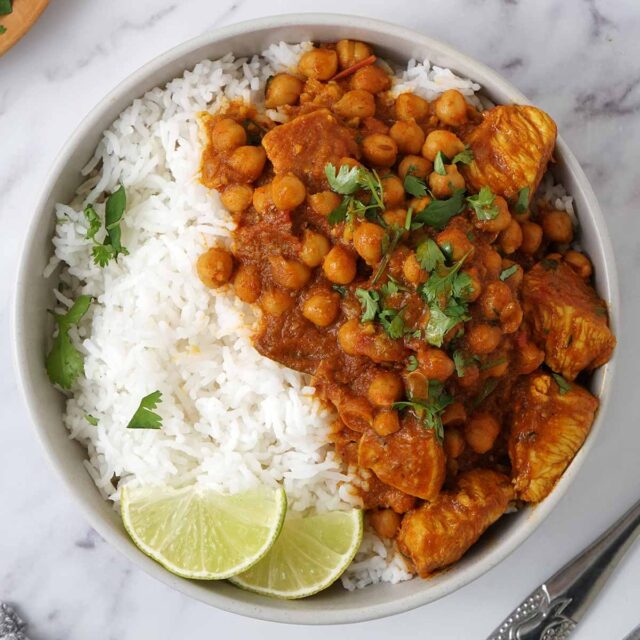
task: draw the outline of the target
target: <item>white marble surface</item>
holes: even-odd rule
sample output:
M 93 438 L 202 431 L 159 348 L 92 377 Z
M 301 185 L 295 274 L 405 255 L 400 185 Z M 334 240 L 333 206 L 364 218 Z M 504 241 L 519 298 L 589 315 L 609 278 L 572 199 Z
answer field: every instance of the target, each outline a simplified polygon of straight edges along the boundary
M 17 603 L 29 623 L 32 640 L 145 639 L 193 639 L 227 636 L 276 639 L 339 637 L 358 639 L 407 638 L 482 639 L 516 602 L 595 536 L 638 497 L 638 458 L 640 435 L 636 405 L 640 340 L 632 332 L 640 311 L 640 280 L 634 272 L 640 265 L 640 218 L 638 212 L 637 150 L 640 137 L 640 10 L 637 0 L 439 0 L 349 0 L 275 0 L 271 3 L 247 0 L 54 0 L 32 32 L 0 61 L 0 426 L 0 599 Z M 394 21 L 440 38 L 499 70 L 553 116 L 590 177 L 608 219 L 622 285 L 623 310 L 616 389 L 603 433 L 572 488 L 545 524 L 506 561 L 473 584 L 430 606 L 390 619 L 334 629 L 286 627 L 239 618 L 188 599 L 149 578 L 117 554 L 93 533 L 48 467 L 31 430 L 13 376 L 9 333 L 11 296 L 19 247 L 34 203 L 52 159 L 78 122 L 103 95 L 138 66 L 170 47 L 214 27 L 257 16 L 294 11 L 357 12 Z M 628 555 L 577 632 L 576 639 L 616 640 L 640 622 L 640 550 L 637 546 Z

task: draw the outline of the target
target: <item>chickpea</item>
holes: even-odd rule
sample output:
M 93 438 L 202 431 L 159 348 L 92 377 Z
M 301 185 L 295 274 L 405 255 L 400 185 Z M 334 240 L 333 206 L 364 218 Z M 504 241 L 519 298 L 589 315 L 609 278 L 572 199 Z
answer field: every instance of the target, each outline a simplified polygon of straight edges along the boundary
M 211 247 L 204 253 L 199 256 L 196 265 L 197 274 L 204 285 L 210 288 L 217 288 L 227 283 L 231 276 L 233 269 L 233 257 L 231 253 L 225 249 L 220 247 Z
M 436 237 L 436 241 L 443 251 L 449 255 L 455 261 L 460 261 L 466 254 L 473 255 L 474 246 L 462 229 L 456 228 L 448 228 L 441 232 Z
M 382 256 L 382 245 L 386 234 L 383 228 L 375 223 L 367 222 L 361 222 L 355 230 L 353 237 L 353 241 L 354 247 L 359 255 L 363 258 L 368 265 L 372 266 L 378 263 Z
M 508 334 L 515 333 L 519 328 L 523 319 L 523 311 L 521 306 L 516 300 L 506 305 L 500 313 L 500 320 L 503 332 Z
M 550 241 L 562 244 L 566 244 L 571 242 L 573 238 L 573 225 L 569 214 L 563 211 L 550 211 L 543 216 L 542 223 L 542 227 L 545 235 Z
M 462 291 L 464 299 L 468 302 L 473 302 L 479 298 L 482 293 L 482 285 L 477 268 L 473 267 L 472 268 L 461 270 L 469 279 L 469 285 Z
M 338 166 L 339 170 L 342 166 L 353 167 L 360 167 L 363 165 L 359 161 L 351 157 L 346 156 L 339 159 Z
M 467 364 L 464 369 L 464 375 L 457 378 L 457 382 L 462 388 L 469 389 L 477 387 L 480 379 L 480 371 L 478 366 L 474 364 Z
M 592 275 L 592 266 L 588 257 L 582 253 L 574 250 L 570 250 L 564 253 L 563 258 L 567 264 L 569 264 L 582 278 L 587 279 Z
M 239 214 L 246 210 L 251 205 L 254 191 L 252 187 L 246 184 L 231 184 L 221 193 L 221 200 L 224 206 L 232 213 Z
M 465 187 L 465 181 L 462 175 L 460 174 L 456 165 L 445 165 L 446 176 L 441 175 L 435 171 L 430 174 L 428 181 L 430 189 L 436 198 L 440 199 L 450 197 L 456 189 L 460 189 Z
M 539 248 L 542 242 L 543 230 L 541 226 L 535 223 L 526 221 L 520 223 L 522 234 L 522 242 L 520 249 L 522 252 L 530 255 L 534 254 Z
M 381 538 L 385 538 L 394 539 L 398 530 L 402 519 L 401 515 L 396 513 L 391 509 L 380 509 L 369 512 L 369 520 L 372 527 Z
M 349 395 L 340 402 L 337 408 L 341 419 L 351 429 L 358 432 L 362 432 L 367 428 L 372 426 L 374 416 L 373 408 L 366 398 L 359 396 L 353 396 Z
M 389 134 L 395 141 L 399 152 L 406 154 L 419 154 L 425 139 L 425 135 L 421 127 L 417 125 L 414 121 L 404 121 L 400 120 L 395 122 L 390 129 Z
M 245 129 L 239 124 L 231 118 L 223 118 L 215 123 L 210 135 L 211 143 L 217 151 L 223 151 L 228 152 L 241 146 L 246 145 L 247 137 Z
M 270 109 L 285 105 L 293 105 L 298 101 L 303 90 L 304 84 L 299 78 L 286 73 L 279 73 L 271 78 L 267 85 L 265 99 L 265 106 Z
M 359 355 L 359 344 L 363 335 L 362 326 L 361 326 L 358 318 L 353 318 L 340 326 L 337 333 L 338 342 L 343 351 L 350 355 Z
M 451 376 L 455 369 L 454 362 L 442 349 L 436 348 L 425 348 L 418 351 L 418 359 L 421 371 L 426 375 L 429 380 L 436 380 L 442 383 Z
M 394 225 L 401 228 L 404 226 L 406 219 L 407 211 L 404 209 L 391 209 L 386 211 L 381 215 L 386 224 L 392 226 Z
M 266 159 L 266 154 L 263 147 L 253 146 L 240 146 L 234 150 L 229 158 L 228 163 L 238 175 L 242 177 L 245 182 L 254 182 L 262 173 Z
M 443 445 L 445 453 L 448 458 L 456 458 L 460 456 L 464 450 L 465 446 L 465 440 L 457 428 L 448 428 L 445 432 Z
M 381 407 L 389 407 L 395 402 L 401 399 L 404 392 L 404 386 L 401 377 L 392 371 L 380 370 L 373 375 L 367 391 L 367 396 L 370 402 L 375 405 Z
M 433 166 L 431 162 L 421 156 L 409 154 L 405 156 L 400 162 L 398 166 L 398 173 L 403 181 L 408 173 L 425 181 L 427 175 L 432 169 Z
M 281 210 L 289 210 L 294 209 L 305 201 L 306 195 L 306 189 L 303 182 L 299 178 L 293 174 L 288 174 L 275 176 L 271 184 L 271 195 L 274 205 Z
M 325 217 L 329 215 L 341 203 L 341 199 L 339 195 L 331 191 L 322 191 L 308 196 L 308 202 L 312 209 L 318 214 Z
M 485 266 L 487 277 L 493 279 L 497 280 L 502 270 L 502 257 L 494 250 L 487 247 L 483 252 L 482 259 Z
M 298 71 L 307 78 L 323 81 L 329 80 L 336 74 L 338 66 L 338 55 L 336 51 L 324 48 L 315 48 L 304 53 L 301 57 L 298 64 Z
M 236 295 L 243 301 L 249 303 L 254 303 L 259 298 L 261 291 L 261 285 L 259 273 L 257 267 L 251 264 L 244 264 L 239 266 L 233 282 Z
M 395 103 L 395 110 L 396 118 L 400 120 L 411 120 L 420 121 L 425 119 L 429 114 L 430 108 L 428 102 L 422 98 L 412 93 L 403 93 L 398 96 Z
M 344 94 L 338 101 L 334 103 L 332 108 L 335 113 L 344 118 L 363 118 L 372 117 L 375 113 L 375 102 L 372 94 L 363 90 L 353 90 Z
M 448 427 L 452 426 L 461 426 L 465 422 L 467 417 L 464 405 L 460 402 L 453 402 L 445 409 L 442 415 L 442 424 Z
M 337 42 L 336 47 L 336 51 L 338 56 L 340 67 L 344 70 L 365 59 L 371 55 L 371 48 L 366 44 L 360 41 L 344 39 Z
M 491 233 L 498 233 L 505 230 L 509 226 L 512 221 L 512 217 L 505 199 L 500 196 L 495 196 L 494 203 L 498 210 L 498 214 L 494 219 L 486 220 L 479 220 L 474 214 L 473 219 L 474 226 L 483 231 Z
M 509 303 L 513 301 L 513 295 L 509 286 L 500 280 L 496 280 L 485 286 L 483 293 L 480 299 L 479 303 L 483 316 L 489 320 L 495 320 L 499 318 L 501 312 Z
M 398 207 L 402 205 L 404 201 L 404 186 L 402 180 L 397 176 L 391 174 L 381 179 L 383 190 L 383 203 L 389 208 Z
M 423 156 L 433 162 L 439 151 L 443 153 L 447 158 L 452 159 L 457 154 L 463 151 L 465 147 L 461 140 L 452 132 L 445 130 L 434 130 L 429 133 L 421 150 Z
M 467 121 L 467 104 L 463 95 L 455 89 L 451 89 L 444 92 L 435 102 L 435 113 L 439 120 L 445 124 L 452 126 L 459 126 L 463 124 Z
M 259 187 L 254 190 L 252 200 L 254 208 L 261 214 L 265 214 L 270 207 L 274 205 L 271 193 L 271 182 Z
M 428 273 L 421 268 L 416 256 L 415 252 L 411 251 L 407 256 L 403 262 L 403 274 L 406 280 L 410 283 L 416 285 L 426 282 Z
M 356 260 L 352 253 L 340 245 L 335 245 L 324 258 L 323 265 L 323 271 L 328 280 L 334 283 L 344 285 L 348 284 L 355 278 L 356 272 Z
M 526 375 L 536 370 L 544 361 L 545 357 L 545 353 L 534 344 L 530 342 L 527 342 L 518 349 L 518 373 Z
M 398 151 L 395 141 L 389 136 L 384 134 L 374 133 L 365 137 L 362 143 L 362 151 L 365 158 L 368 162 L 374 165 L 389 167 L 395 163 Z
M 315 267 L 319 266 L 330 249 L 330 242 L 324 235 L 307 229 L 304 232 L 301 250 L 300 251 L 300 258 L 304 264 L 310 267 Z
M 501 341 L 502 335 L 500 328 L 486 324 L 474 324 L 467 332 L 466 338 L 470 351 L 474 354 L 486 354 L 490 353 L 496 349 Z
M 404 380 L 407 396 L 414 399 L 423 400 L 428 400 L 429 389 L 428 380 L 425 374 L 420 370 L 404 373 Z
M 512 219 L 507 228 L 503 231 L 501 233 L 499 237 L 499 244 L 503 252 L 508 255 L 514 253 L 521 246 L 523 238 L 522 230 L 519 223 L 516 220 Z
M 498 378 L 504 376 L 507 372 L 509 367 L 509 363 L 508 359 L 500 361 L 496 361 L 495 364 L 490 361 L 490 362 L 485 363 L 485 367 L 483 371 L 484 376 L 494 378 Z
M 489 414 L 484 413 L 480 413 L 471 417 L 465 426 L 464 432 L 466 441 L 476 453 L 483 454 L 489 451 L 493 446 L 496 439 L 500 432 L 501 427 L 499 421 Z
M 351 80 L 351 85 L 352 89 L 360 89 L 375 94 L 388 90 L 391 85 L 391 80 L 389 76 L 384 70 L 377 66 L 373 65 L 369 65 L 356 71 Z
M 272 289 L 262 293 L 259 303 L 264 312 L 270 315 L 279 316 L 290 309 L 293 306 L 294 302 L 293 298 L 287 293 L 279 289 Z
M 321 290 L 310 296 L 304 303 L 302 309 L 303 316 L 317 326 L 321 327 L 325 327 L 331 324 L 336 318 L 340 309 L 340 296 L 335 292 L 327 290 Z
M 377 434 L 383 437 L 394 433 L 400 429 L 400 420 L 397 412 L 390 409 L 382 409 L 375 415 L 372 427 Z
M 311 273 L 307 266 L 295 260 L 287 259 L 280 255 L 269 256 L 269 261 L 271 268 L 272 277 L 277 284 L 288 289 L 296 290 L 302 288 L 309 280 Z

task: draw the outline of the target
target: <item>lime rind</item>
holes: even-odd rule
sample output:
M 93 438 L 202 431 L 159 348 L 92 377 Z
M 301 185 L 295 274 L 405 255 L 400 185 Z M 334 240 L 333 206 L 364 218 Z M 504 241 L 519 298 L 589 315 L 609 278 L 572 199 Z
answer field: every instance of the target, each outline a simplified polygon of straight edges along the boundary
M 124 526 L 134 542 L 142 551 L 174 574 L 190 579 L 209 580 L 225 579 L 249 569 L 266 555 L 278 537 L 283 526 L 287 505 L 286 494 L 281 487 L 274 490 L 263 488 L 236 495 L 227 496 L 205 488 L 192 486 L 179 489 L 156 487 L 128 489 L 125 485 L 121 490 L 121 513 Z
M 286 518 L 280 536 L 263 559 L 247 571 L 229 578 L 233 584 L 243 589 L 267 596 L 284 599 L 298 599 L 313 595 L 327 588 L 337 580 L 353 560 L 361 544 L 363 532 L 363 512 L 357 508 L 350 511 L 337 511 L 305 517 L 291 516 Z

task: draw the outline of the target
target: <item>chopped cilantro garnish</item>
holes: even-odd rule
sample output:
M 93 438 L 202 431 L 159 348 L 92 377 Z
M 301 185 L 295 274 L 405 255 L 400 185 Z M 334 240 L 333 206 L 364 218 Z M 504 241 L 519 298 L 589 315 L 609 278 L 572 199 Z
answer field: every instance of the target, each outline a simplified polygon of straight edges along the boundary
M 412 372 L 416 370 L 418 368 L 419 364 L 416 355 L 412 355 L 408 357 L 407 362 L 406 369 L 408 372 Z
M 498 208 L 495 204 L 495 196 L 489 187 L 483 185 L 478 194 L 468 197 L 467 201 L 469 205 L 474 211 L 478 220 L 482 221 L 493 220 L 500 214 Z
M 162 425 L 162 417 L 153 411 L 161 400 L 162 396 L 161 391 L 157 390 L 142 398 L 136 411 L 127 425 L 127 428 L 134 429 L 160 429 Z
M 474 155 L 472 150 L 467 146 L 465 146 L 465 149 L 454 156 L 451 162 L 453 164 L 461 163 L 462 164 L 470 164 L 474 159 Z
M 120 224 L 126 208 L 126 194 L 124 188 L 121 184 L 118 189 L 107 197 L 105 209 L 105 236 L 102 242 L 98 241 L 96 237 L 101 225 L 100 219 L 93 205 L 89 204 L 85 208 L 84 213 L 88 226 L 85 237 L 93 242 L 92 255 L 95 264 L 101 267 L 106 266 L 111 259 L 117 260 L 120 254 L 127 255 L 128 251 L 121 243 L 121 231 Z
M 465 189 L 456 189 L 450 198 L 443 200 L 433 200 L 421 211 L 414 214 L 412 226 L 414 229 L 424 225 L 431 226 L 441 231 L 451 218 L 458 214 L 464 209 L 465 193 Z
M 446 176 L 447 174 L 445 166 L 445 162 L 449 163 L 448 162 L 448 158 L 439 150 L 436 155 L 434 160 L 434 164 L 433 166 L 434 170 L 437 174 L 442 176 Z
M 87 422 L 93 426 L 97 426 L 98 424 L 98 419 L 94 417 L 94 416 L 90 414 L 86 414 L 84 417 Z
M 5 26 L 4 25 L 0 25 L 0 35 L 5 34 L 7 30 Z
M 505 281 L 518 271 L 518 267 L 519 268 L 517 264 L 513 264 L 513 265 L 505 269 L 500 273 L 499 278 L 500 280 L 504 282 Z
M 416 257 L 422 269 L 430 272 L 440 265 L 445 263 L 445 257 L 435 241 L 431 239 L 427 239 L 419 245 L 416 250 Z
M 355 294 L 361 304 L 363 311 L 360 321 L 363 322 L 373 321 L 378 313 L 379 309 L 380 296 L 377 291 L 357 288 Z
M 333 290 L 337 292 L 342 298 L 346 295 L 347 291 L 346 287 L 341 285 L 333 284 L 332 286 Z
M 84 357 L 72 342 L 69 333 L 70 329 L 78 324 L 87 311 L 92 301 L 91 295 L 80 295 L 67 313 L 63 315 L 52 313 L 57 325 L 57 333 L 53 341 L 53 345 L 46 359 L 46 367 L 47 373 L 52 383 L 57 384 L 64 389 L 70 389 L 78 377 L 84 373 Z
M 529 204 L 530 187 L 524 187 L 519 191 L 517 200 L 514 209 L 516 213 L 521 214 L 527 211 Z
M 12 0 L 0 0 L 0 15 L 6 15 L 12 13 L 13 9 L 12 4 L 13 4 Z
M 411 409 L 421 422 L 425 428 L 433 430 L 437 441 L 442 445 L 444 434 L 442 419 L 442 413 L 453 401 L 450 395 L 445 392 L 442 383 L 435 381 L 429 381 L 429 395 L 426 401 L 411 398 L 407 401 L 397 402 L 393 404 L 393 408 L 398 409 Z
M 569 382 L 561 375 L 556 373 L 552 373 L 552 376 L 559 388 L 560 395 L 564 395 L 571 390 L 571 386 Z
M 412 164 L 408 170 L 404 180 L 404 188 L 406 192 L 415 197 L 419 198 L 427 195 L 427 190 L 426 183 L 421 179 L 413 174 L 415 168 Z
M 453 360 L 455 367 L 457 377 L 464 377 L 466 368 L 469 364 L 473 363 L 474 359 L 466 356 L 464 352 L 458 349 L 453 352 Z

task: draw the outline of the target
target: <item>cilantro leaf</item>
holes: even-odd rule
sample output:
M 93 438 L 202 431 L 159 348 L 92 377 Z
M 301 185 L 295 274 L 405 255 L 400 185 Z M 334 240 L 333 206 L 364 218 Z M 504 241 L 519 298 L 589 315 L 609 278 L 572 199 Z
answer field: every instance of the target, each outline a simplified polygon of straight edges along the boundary
M 81 295 L 65 315 L 53 314 L 55 320 L 57 324 L 57 333 L 54 338 L 52 347 L 46 358 L 45 364 L 47 373 L 51 382 L 67 390 L 71 388 L 79 376 L 84 374 L 84 360 L 83 356 L 73 343 L 69 335 L 69 330 L 79 322 L 88 310 L 92 300 L 91 296 Z
M 462 351 L 456 349 L 453 353 L 453 360 L 455 367 L 456 375 L 459 377 L 464 377 L 465 373 L 465 368 L 470 362 Z
M 416 370 L 418 368 L 419 364 L 416 355 L 412 355 L 408 357 L 407 362 L 406 369 L 408 372 L 412 372 Z
M 345 297 L 347 291 L 346 287 L 341 285 L 333 284 L 332 286 L 333 290 L 337 292 L 341 297 Z
M 336 174 L 336 168 L 332 163 L 328 163 L 325 167 L 325 173 L 331 190 L 342 195 L 349 195 L 357 191 L 360 186 L 360 167 L 351 167 L 345 164 L 341 166 Z
M 109 262 L 115 255 L 115 251 L 111 245 L 96 244 L 92 249 L 92 253 L 93 259 L 95 264 L 101 267 L 105 267 Z
M 503 270 L 502 271 L 499 276 L 499 279 L 504 282 L 505 281 L 518 271 L 518 267 L 519 268 L 517 264 L 513 264 L 513 265 Z
M 448 223 L 451 218 L 458 214 L 464 209 L 465 204 L 465 189 L 456 189 L 450 198 L 443 200 L 433 200 L 421 211 L 413 215 L 413 227 L 417 229 L 416 224 L 421 226 L 426 224 L 440 230 Z
M 330 225 L 334 225 L 347 219 L 347 215 L 348 209 L 349 199 L 345 197 L 337 207 L 331 212 L 327 218 L 327 220 Z
M 444 386 L 440 383 L 436 381 L 430 381 L 428 399 L 424 401 L 415 398 L 411 398 L 407 401 L 397 402 L 392 405 L 394 409 L 411 409 L 421 422 L 424 428 L 433 430 L 437 441 L 442 445 L 444 434 L 442 419 L 442 413 L 453 401 L 452 397 L 444 391 Z
M 466 274 L 457 275 L 469 253 L 467 253 L 453 267 L 445 267 L 443 263 L 438 264 L 428 280 L 420 288 L 420 293 L 426 301 L 430 303 L 437 302 L 450 298 L 452 294 L 457 295 L 466 289 L 471 281 L 471 278 Z M 462 280 L 458 284 L 457 279 L 463 276 Z
M 423 180 L 416 176 L 411 173 L 411 166 L 405 177 L 404 182 L 404 188 L 406 192 L 413 196 L 418 198 L 423 197 L 427 195 L 427 189 L 426 184 Z
M 445 162 L 449 163 L 448 162 L 448 158 L 443 154 L 443 152 L 439 150 L 435 156 L 433 168 L 436 173 L 442 176 L 446 176 L 447 174 L 445 167 Z
M 459 318 L 447 315 L 437 304 L 430 304 L 430 317 L 425 332 L 425 337 L 428 343 L 437 347 L 441 347 L 443 343 L 445 335 L 460 322 Z
M 12 13 L 13 9 L 12 4 L 12 0 L 0 0 L 0 15 L 7 15 L 11 13 Z
M 122 184 L 121 186 L 107 198 L 105 210 L 105 226 L 109 243 L 113 248 L 115 253 L 114 258 L 116 260 L 120 253 L 125 253 L 126 251 L 121 244 L 121 232 L 120 223 L 126 207 L 126 193 Z
M 552 376 L 559 388 L 560 395 L 564 395 L 570 391 L 572 387 L 570 383 L 561 375 L 556 373 L 552 373 Z
M 485 221 L 495 219 L 499 214 L 498 208 L 495 204 L 495 196 L 489 187 L 483 185 L 478 194 L 467 198 L 467 202 L 474 211 L 478 220 Z
M 89 226 L 85 235 L 85 238 L 91 240 L 95 240 L 95 235 L 99 230 L 101 226 L 101 222 L 99 217 L 94 208 L 93 205 L 90 204 L 85 207 L 84 211 L 84 215 L 89 225 Z
M 162 396 L 161 391 L 157 390 L 142 398 L 136 411 L 127 425 L 127 428 L 134 429 L 160 429 L 162 425 L 162 417 L 153 411 L 161 400 Z
M 465 149 L 454 156 L 451 162 L 453 164 L 459 163 L 469 165 L 474 159 L 474 155 L 472 150 L 467 146 L 465 146 Z
M 380 297 L 377 291 L 358 288 L 355 291 L 355 295 L 360 301 L 363 311 L 360 321 L 364 323 L 370 321 L 374 320 L 379 311 L 379 305 Z
M 390 338 L 395 339 L 399 339 L 403 337 L 405 332 L 405 324 L 402 316 L 405 308 L 398 310 L 389 308 L 385 308 L 379 313 L 378 318 L 383 328 Z
M 6 33 L 7 29 L 4 25 L 0 25 L 0 35 Z
M 521 214 L 527 211 L 529 204 L 530 187 L 523 187 L 518 193 L 518 197 L 514 209 L 516 213 Z
M 431 239 L 427 239 L 418 246 L 416 250 L 416 257 L 422 269 L 430 272 L 440 265 L 444 265 L 445 261 L 445 257 L 435 241 Z
M 90 414 L 86 414 L 84 417 L 87 422 L 93 426 L 97 426 L 98 424 L 98 419 L 94 417 L 94 416 Z

